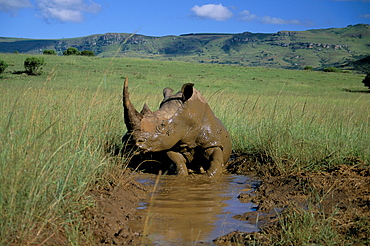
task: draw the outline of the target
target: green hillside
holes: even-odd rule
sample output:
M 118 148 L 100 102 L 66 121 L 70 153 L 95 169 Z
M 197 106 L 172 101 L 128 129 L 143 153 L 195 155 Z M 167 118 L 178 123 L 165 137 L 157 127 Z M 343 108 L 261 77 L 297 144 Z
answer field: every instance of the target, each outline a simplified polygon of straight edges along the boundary
M 282 31 L 271 34 L 245 32 L 238 34 L 189 34 L 177 36 L 154 37 L 141 35 L 134 35 L 122 33 L 116 33 L 100 34 L 77 38 L 50 40 L 42 40 L 7 38 L 0 38 L 0 52 L 11 53 L 16 50 L 22 53 L 41 53 L 46 49 L 55 49 L 59 55 L 69 47 L 75 47 L 81 50 L 91 50 L 101 57 L 109 57 L 115 55 L 122 57 L 148 58 L 159 60 L 170 60 L 205 63 L 234 64 L 246 66 L 263 66 L 273 68 L 301 69 L 308 66 L 318 69 L 330 66 L 339 66 L 349 69 L 355 69 L 362 66 L 353 66 L 355 62 L 370 55 L 370 25 L 360 24 L 341 28 L 320 29 L 303 31 Z

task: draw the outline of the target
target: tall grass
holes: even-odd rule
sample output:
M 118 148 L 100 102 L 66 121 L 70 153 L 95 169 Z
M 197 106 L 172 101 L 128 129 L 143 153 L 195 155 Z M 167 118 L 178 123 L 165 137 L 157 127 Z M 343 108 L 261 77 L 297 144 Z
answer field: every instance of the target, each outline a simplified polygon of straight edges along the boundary
M 73 245 L 83 245 L 90 241 L 87 233 L 84 237 L 80 232 L 81 211 L 94 205 L 92 200 L 85 193 L 91 183 L 97 179 L 108 167 L 109 162 L 102 147 L 107 139 L 111 137 L 111 131 L 121 120 L 118 112 L 111 111 L 112 105 L 118 105 L 121 98 L 99 94 L 99 89 L 63 89 L 48 85 L 47 76 L 42 86 L 38 85 L 34 87 L 32 82 L 21 86 L 4 88 L 1 98 L 1 129 L 0 178 L 1 182 L 0 199 L 0 244 L 12 244 L 23 245 L 37 243 L 53 244 L 53 240 L 63 244 L 68 240 Z
M 286 210 L 281 214 L 278 215 L 278 224 L 281 228 L 281 233 L 271 238 L 273 245 L 308 245 L 312 244 L 323 245 L 338 245 L 344 243 L 333 228 L 335 221 L 334 216 L 336 212 L 334 210 L 332 214 L 327 215 L 323 214 L 314 213 L 311 208 L 307 210 L 294 208 Z
M 345 98 L 322 98 L 307 96 L 306 97 L 283 95 L 274 96 L 250 96 L 242 102 L 239 95 L 234 97 L 224 105 L 225 109 L 220 108 L 220 114 L 232 135 L 234 150 L 244 152 L 260 152 L 271 157 L 281 173 L 287 173 L 305 170 L 321 170 L 345 163 L 353 165 L 368 165 L 370 161 L 370 149 L 368 144 L 370 140 L 370 111 L 367 105 L 370 99 L 369 95 L 357 95 L 353 99 Z M 227 110 L 227 104 L 240 105 L 232 110 Z
M 272 157 L 282 174 L 302 170 L 318 170 L 347 162 L 354 165 L 370 165 L 369 139 L 369 108 L 370 94 L 348 93 L 343 88 L 363 90 L 362 76 L 353 74 L 332 74 L 316 72 L 277 70 L 269 69 L 154 61 L 131 59 L 106 59 L 82 57 L 45 57 L 46 64 L 43 76 L 28 76 L 20 74 L 26 54 L 10 55 L 0 54 L 0 58 L 10 65 L 0 80 L 0 108 L 2 113 L 0 117 L 0 184 L 0 244 L 11 244 L 52 243 L 69 241 L 71 245 L 86 244 L 90 241 L 88 233 L 81 233 L 82 227 L 81 211 L 93 205 L 93 200 L 86 196 L 86 190 L 93 185 L 99 185 L 107 179 L 112 171 L 125 171 L 119 161 L 114 163 L 106 153 L 106 145 L 118 144 L 125 130 L 122 117 L 121 94 L 123 79 L 130 76 L 130 91 L 133 102 L 139 110 L 146 101 L 153 110 L 158 108 L 163 88 L 169 86 L 178 91 L 183 83 L 193 82 L 198 90 L 205 96 L 215 113 L 230 131 L 235 152 L 261 152 Z

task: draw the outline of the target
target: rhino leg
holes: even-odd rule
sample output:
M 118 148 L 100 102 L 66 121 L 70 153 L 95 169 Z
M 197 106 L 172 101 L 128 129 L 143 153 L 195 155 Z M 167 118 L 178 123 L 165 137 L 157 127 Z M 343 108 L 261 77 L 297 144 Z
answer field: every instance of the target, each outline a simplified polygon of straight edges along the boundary
M 188 173 L 186 164 L 186 160 L 184 156 L 181 153 L 172 151 L 168 151 L 167 154 L 170 159 L 176 166 L 177 174 L 180 175 L 184 176 L 188 175 Z
M 214 147 L 210 148 L 207 148 L 205 151 L 205 157 L 209 160 L 210 164 L 210 166 L 208 170 L 206 171 L 209 176 L 219 176 L 222 174 L 223 158 L 223 152 L 221 148 L 219 147 Z

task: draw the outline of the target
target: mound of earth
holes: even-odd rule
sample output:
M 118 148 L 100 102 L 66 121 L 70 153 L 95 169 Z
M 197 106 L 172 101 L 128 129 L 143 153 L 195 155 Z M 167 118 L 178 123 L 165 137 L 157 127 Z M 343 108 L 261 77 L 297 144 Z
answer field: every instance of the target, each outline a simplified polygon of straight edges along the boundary
M 368 168 L 352 167 L 345 165 L 341 165 L 327 171 L 314 173 L 310 172 L 304 172 L 288 175 L 268 176 L 268 178 L 262 178 L 262 184 L 255 190 L 254 194 L 240 194 L 239 199 L 246 202 L 253 202 L 259 206 L 256 212 L 241 214 L 238 219 L 248 220 L 259 225 L 262 230 L 260 233 L 253 235 L 237 231 L 216 239 L 217 243 L 234 242 L 243 243 L 247 245 L 251 242 L 257 240 L 263 245 L 271 245 L 273 240 L 279 240 L 281 236 L 282 224 L 282 218 L 293 211 L 297 212 L 310 209 L 315 215 L 331 219 L 336 232 L 340 236 L 351 245 L 356 242 L 360 245 L 370 245 L 370 171 Z M 244 165 L 239 165 L 239 170 Z M 311 243 L 316 243 L 313 238 Z M 246 171 L 252 171 L 248 167 Z
M 128 221 L 135 220 L 144 223 L 146 218 L 135 216 L 136 210 L 139 206 L 140 199 L 148 195 L 151 190 L 148 186 L 135 181 L 131 175 L 132 173 L 127 170 L 120 183 L 113 185 L 109 185 L 103 189 L 99 189 L 91 190 L 90 193 L 95 199 L 97 205 L 94 210 L 90 211 L 89 218 L 90 227 L 93 231 L 95 245 L 141 245 L 142 232 L 132 230 L 128 225 Z
M 366 168 L 354 167 L 343 165 L 334 168 L 325 172 L 304 172 L 282 176 L 273 165 L 272 160 L 265 156 L 248 156 L 235 156 L 234 160 L 226 167 L 227 172 L 232 173 L 249 175 L 254 174 L 262 181 L 260 186 L 251 194 L 239 194 L 239 199 L 243 202 L 252 202 L 257 205 L 257 211 L 238 215 L 234 218 L 241 220 L 247 220 L 253 223 L 257 223 L 261 231 L 257 233 L 250 234 L 239 231 L 232 232 L 213 241 L 218 245 L 229 245 L 235 243 L 239 245 L 255 245 L 257 241 L 259 245 L 272 245 L 274 240 L 279 240 L 281 233 L 281 218 L 292 211 L 310 210 L 318 216 L 328 216 L 332 219 L 333 227 L 345 242 L 356 242 L 360 245 L 369 245 L 370 231 L 370 170 Z M 97 206 L 91 213 L 89 223 L 94 235 L 95 245 L 141 245 L 143 232 L 134 230 L 128 226 L 130 220 L 136 220 L 145 224 L 145 218 L 136 216 L 135 211 L 139 206 L 140 198 L 147 196 L 152 191 L 152 187 L 136 182 L 131 172 L 127 171 L 120 184 L 103 189 L 90 191 L 91 195 L 95 198 Z M 152 177 L 153 173 L 147 175 Z M 316 243 L 313 239 L 312 243 Z

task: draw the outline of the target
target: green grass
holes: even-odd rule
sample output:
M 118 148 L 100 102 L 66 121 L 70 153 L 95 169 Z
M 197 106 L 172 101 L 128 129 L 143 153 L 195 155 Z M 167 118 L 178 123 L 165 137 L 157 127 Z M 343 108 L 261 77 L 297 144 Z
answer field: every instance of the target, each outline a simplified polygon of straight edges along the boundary
M 343 242 L 339 240 L 338 235 L 333 229 L 334 225 L 334 220 L 335 210 L 332 215 L 327 216 L 320 214 L 314 213 L 312 208 L 307 210 L 301 209 L 291 209 L 285 210 L 282 214 L 278 215 L 279 224 L 278 224 L 281 228 L 282 233 L 276 236 L 271 243 L 275 245 L 337 245 Z
M 124 172 L 124 166 L 106 154 L 106 145 L 118 144 L 125 131 L 122 114 L 121 94 L 124 78 L 128 75 L 132 101 L 139 110 L 146 101 L 152 110 L 158 108 L 163 88 L 168 86 L 178 91 L 183 83 L 192 82 L 205 97 L 216 114 L 230 131 L 235 151 L 264 153 L 272 158 L 282 174 L 306 170 L 322 170 L 340 164 L 369 166 L 370 161 L 369 138 L 370 128 L 369 93 L 352 93 L 345 91 L 367 91 L 362 83 L 363 75 L 344 73 L 339 74 L 308 71 L 298 71 L 218 65 L 116 58 L 42 56 L 45 60 L 44 74 L 40 76 L 28 76 L 22 73 L 25 54 L 0 54 L 0 59 L 10 64 L 6 71 L 0 75 L 0 108 L 2 113 L 0 119 L 1 148 L 0 159 L 0 210 L 0 244 L 20 244 L 49 242 L 62 234 L 61 240 L 67 239 L 73 245 L 86 244 L 90 239 L 89 233 L 83 229 L 81 222 L 81 211 L 93 205 L 93 200 L 86 196 L 86 190 L 93 185 L 104 185 L 111 172 Z

